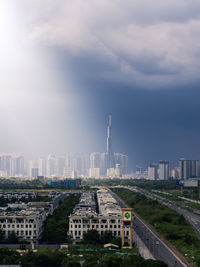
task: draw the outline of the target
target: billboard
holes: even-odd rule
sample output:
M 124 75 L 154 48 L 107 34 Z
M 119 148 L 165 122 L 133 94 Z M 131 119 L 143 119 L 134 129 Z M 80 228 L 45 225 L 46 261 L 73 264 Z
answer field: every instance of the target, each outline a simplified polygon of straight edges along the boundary
M 185 180 L 184 183 L 184 187 L 198 187 L 198 180 Z

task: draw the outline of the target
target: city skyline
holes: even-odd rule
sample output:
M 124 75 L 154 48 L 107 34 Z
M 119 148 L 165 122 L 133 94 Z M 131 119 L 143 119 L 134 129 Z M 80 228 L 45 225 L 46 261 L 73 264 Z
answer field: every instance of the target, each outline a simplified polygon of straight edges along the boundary
M 48 154 L 52 152 L 57 154 L 83 152 L 89 154 L 93 151 L 103 151 L 106 135 L 104 126 L 108 115 L 112 113 L 114 137 L 113 142 L 114 149 L 129 156 L 130 166 L 146 166 L 152 162 L 157 162 L 161 159 L 170 160 L 174 166 L 180 157 L 196 159 L 200 157 L 199 148 L 200 127 L 198 123 L 198 115 L 200 111 L 199 101 L 200 97 L 198 68 L 199 64 L 198 49 L 198 32 L 200 20 L 200 4 L 195 1 L 188 3 L 182 0 L 177 3 L 169 2 L 165 5 L 157 0 L 151 0 L 151 7 L 147 1 L 120 1 L 111 3 L 94 1 L 84 1 L 84 12 L 80 12 L 77 6 L 82 6 L 81 0 L 72 3 L 61 0 L 58 4 L 51 0 L 46 0 L 39 4 L 38 1 L 12 0 L 2 0 L 0 4 L 0 33 L 3 37 L 0 46 L 1 61 L 0 66 L 2 74 L 0 78 L 1 134 L 0 143 L 1 151 L 7 152 L 18 151 L 30 157 Z

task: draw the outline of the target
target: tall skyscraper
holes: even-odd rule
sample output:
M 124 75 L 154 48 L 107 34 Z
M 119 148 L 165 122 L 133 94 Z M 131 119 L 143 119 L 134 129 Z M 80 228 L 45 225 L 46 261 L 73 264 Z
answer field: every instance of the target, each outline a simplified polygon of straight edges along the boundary
M 169 178 L 169 162 L 167 161 L 160 161 L 159 166 L 159 180 L 168 180 Z
M 128 156 L 119 153 L 115 153 L 113 152 L 112 143 L 112 131 L 111 133 L 112 119 L 110 114 L 109 116 L 107 130 L 106 150 L 107 151 L 103 153 L 97 152 L 91 153 L 90 158 L 90 168 L 93 169 L 100 169 L 100 176 L 104 177 L 102 176 L 114 177 L 115 175 L 116 163 L 117 165 L 117 176 L 120 176 L 119 177 L 124 174 L 127 174 L 128 170 Z
M 107 169 L 115 167 L 114 166 L 114 157 L 112 149 L 112 144 L 111 129 L 111 124 L 112 122 L 111 115 L 109 115 L 108 127 L 107 132 L 107 144 L 106 148 L 107 158 Z

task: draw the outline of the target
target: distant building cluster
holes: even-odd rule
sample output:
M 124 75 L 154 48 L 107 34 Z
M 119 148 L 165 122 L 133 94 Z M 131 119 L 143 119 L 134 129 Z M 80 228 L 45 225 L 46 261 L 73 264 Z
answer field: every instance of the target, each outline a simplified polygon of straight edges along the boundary
M 182 179 L 187 180 L 193 178 L 200 178 L 200 165 L 199 160 L 193 160 L 185 159 L 181 158 L 179 161 L 179 167 L 175 168 L 170 168 L 169 166 L 169 162 L 167 161 L 162 160 L 159 164 L 151 164 L 148 168 L 148 174 L 147 178 L 151 180 L 167 180 L 171 178 L 176 179 Z
M 13 153 L 9 154 L 3 153 L 1 154 L 0 155 L 0 177 L 18 176 L 26 174 L 25 173 L 25 166 L 24 157 L 21 155 Z
M 0 154 L 0 177 L 25 177 L 36 178 L 39 176 L 47 177 L 51 178 L 56 177 L 77 179 L 75 178 L 84 177 L 96 178 L 105 177 L 113 178 L 117 177 L 119 178 L 128 173 L 128 156 L 118 153 L 114 153 L 112 150 L 111 123 L 111 116 L 109 116 L 108 132 L 107 137 L 106 152 L 101 153 L 97 152 L 91 154 L 90 157 L 85 154 L 80 153 L 70 154 L 72 155 L 57 156 L 54 154 L 50 154 L 46 157 L 42 157 L 35 159 L 25 160 L 23 155 L 11 153 L 12 154 Z
M 113 178 L 119 178 L 128 173 L 128 156 L 118 153 L 114 153 L 112 149 L 112 145 L 111 126 L 111 116 L 109 116 L 109 121 L 108 126 L 107 137 L 106 152 L 102 153 L 98 152 L 95 152 L 90 155 L 90 164 L 89 177 L 94 178 L 106 177 Z

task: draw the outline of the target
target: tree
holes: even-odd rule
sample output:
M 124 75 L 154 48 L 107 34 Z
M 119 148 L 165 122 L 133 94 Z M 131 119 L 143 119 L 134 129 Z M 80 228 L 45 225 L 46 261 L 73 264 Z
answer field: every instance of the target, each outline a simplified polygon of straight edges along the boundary
M 86 244 L 90 244 L 95 245 L 100 243 L 100 236 L 97 230 L 93 229 L 91 230 L 89 230 L 83 234 L 83 243 Z
M 0 231 L 0 242 L 1 242 L 5 239 L 5 235 L 3 230 L 1 228 Z
M 14 231 L 12 231 L 10 235 L 9 235 L 7 239 L 8 243 L 13 244 L 18 244 L 19 242 L 19 240 Z
M 104 244 L 110 243 L 113 238 L 112 232 L 110 231 L 105 231 L 101 237 L 101 243 Z

